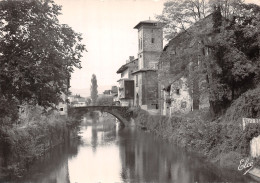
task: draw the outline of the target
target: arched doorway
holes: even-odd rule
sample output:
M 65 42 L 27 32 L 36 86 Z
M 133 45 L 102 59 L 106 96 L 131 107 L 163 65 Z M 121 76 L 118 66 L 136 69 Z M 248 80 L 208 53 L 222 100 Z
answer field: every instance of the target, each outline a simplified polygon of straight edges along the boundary
M 139 94 L 137 92 L 136 97 L 136 105 L 138 108 L 139 104 Z

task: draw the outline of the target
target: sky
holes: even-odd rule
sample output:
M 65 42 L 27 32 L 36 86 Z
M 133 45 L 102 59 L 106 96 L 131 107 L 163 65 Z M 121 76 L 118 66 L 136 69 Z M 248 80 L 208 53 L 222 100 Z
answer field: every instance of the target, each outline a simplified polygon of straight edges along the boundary
M 92 74 L 96 74 L 97 78 L 99 93 L 103 93 L 102 89 L 108 89 L 113 85 L 118 85 L 117 81 L 121 76 L 115 72 L 126 62 L 130 55 L 137 57 L 138 40 L 137 35 L 137 30 L 132 28 L 138 23 L 143 20 L 154 19 L 155 14 L 160 14 L 163 9 L 163 0 L 55 0 L 55 3 L 62 6 L 61 16 L 59 16 L 60 23 L 65 23 L 72 27 L 74 31 L 82 33 L 83 42 L 86 46 L 87 51 L 81 60 L 82 64 L 82 69 L 75 69 L 71 79 L 71 92 L 78 92 L 82 95 L 89 95 L 88 91 L 90 87 Z
M 81 60 L 82 69 L 75 69 L 71 79 L 71 90 L 74 94 L 78 93 L 85 97 L 89 96 L 92 74 L 96 74 L 97 78 L 98 88 L 99 93 L 102 93 L 104 89 L 109 89 L 113 85 L 118 85 L 117 81 L 121 76 L 115 72 L 122 66 L 131 55 L 137 57 L 138 40 L 137 35 L 137 30 L 132 28 L 141 21 L 150 19 L 155 20 L 155 15 L 161 14 L 163 9 L 163 3 L 167 0 L 54 0 L 57 5 L 62 5 L 62 15 L 59 16 L 60 23 L 67 24 L 72 27 L 74 31 L 82 33 L 83 41 L 88 52 L 85 52 Z M 247 2 L 251 2 L 260 5 L 260 0 L 247 0 Z

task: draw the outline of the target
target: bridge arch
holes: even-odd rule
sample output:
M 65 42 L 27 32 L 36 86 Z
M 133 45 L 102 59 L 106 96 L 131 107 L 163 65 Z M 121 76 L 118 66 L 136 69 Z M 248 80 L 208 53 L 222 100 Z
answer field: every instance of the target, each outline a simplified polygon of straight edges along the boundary
M 68 116 L 74 117 L 78 119 L 80 119 L 84 114 L 95 111 L 105 112 L 109 113 L 114 116 L 120 121 L 122 125 L 127 126 L 129 123 L 130 125 L 131 118 L 133 114 L 129 107 L 115 106 L 86 106 L 82 107 L 75 107 L 69 108 L 68 112 Z

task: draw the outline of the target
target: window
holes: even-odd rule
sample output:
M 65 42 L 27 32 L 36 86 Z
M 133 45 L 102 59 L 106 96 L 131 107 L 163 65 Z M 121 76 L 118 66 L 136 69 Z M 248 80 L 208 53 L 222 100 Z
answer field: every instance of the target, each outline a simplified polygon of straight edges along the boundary
M 63 111 L 63 108 L 60 108 L 60 111 Z
M 155 39 L 153 38 L 151 38 L 151 42 L 154 43 Z
M 180 89 L 176 89 L 176 94 L 179 95 L 180 95 Z
M 138 87 L 138 75 L 136 75 L 136 87 Z
M 181 108 L 186 108 L 187 106 L 187 102 L 186 101 L 182 101 L 181 104 Z

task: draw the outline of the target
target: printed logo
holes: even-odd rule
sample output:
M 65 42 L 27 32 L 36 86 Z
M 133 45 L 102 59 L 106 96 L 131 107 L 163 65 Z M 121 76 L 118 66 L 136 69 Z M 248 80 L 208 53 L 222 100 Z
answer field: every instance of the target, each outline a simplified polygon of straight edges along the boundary
M 243 175 L 246 175 L 253 167 L 253 161 L 251 160 L 250 162 L 249 158 L 245 159 L 241 159 L 240 162 L 240 163 L 238 167 L 238 170 L 241 171 L 245 169 L 247 169 L 244 173 Z

